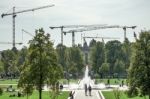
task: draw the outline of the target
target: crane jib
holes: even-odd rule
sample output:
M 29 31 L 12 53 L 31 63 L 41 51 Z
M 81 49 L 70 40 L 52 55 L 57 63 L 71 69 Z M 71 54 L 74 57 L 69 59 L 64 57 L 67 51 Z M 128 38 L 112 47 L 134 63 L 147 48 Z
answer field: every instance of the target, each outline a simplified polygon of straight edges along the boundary
M 33 11 L 46 8 L 55 6 L 53 5 L 46 5 L 48 6 L 44 6 L 31 9 L 24 10 L 10 13 L 4 13 L 0 16 L 3 18 L 5 16 L 17 14 L 25 12 Z

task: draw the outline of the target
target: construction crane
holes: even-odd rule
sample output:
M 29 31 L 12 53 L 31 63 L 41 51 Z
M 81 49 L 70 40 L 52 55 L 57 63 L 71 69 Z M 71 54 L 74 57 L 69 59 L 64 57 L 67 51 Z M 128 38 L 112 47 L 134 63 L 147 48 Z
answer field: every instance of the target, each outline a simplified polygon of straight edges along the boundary
M 135 29 L 137 27 L 135 26 L 125 26 L 113 25 L 109 25 L 111 26 L 105 25 L 107 26 L 96 26 L 79 29 L 76 29 L 62 32 L 66 35 L 66 33 L 72 33 L 72 46 L 76 45 L 75 44 L 75 32 L 78 32 L 89 31 L 102 29 L 113 28 L 122 28 L 124 31 L 124 39 L 126 39 L 126 29 L 129 28 Z
M 22 34 L 25 33 L 33 37 L 35 36 L 33 35 L 27 31 L 23 29 L 22 30 Z
M 13 48 L 15 48 L 15 43 L 16 45 L 15 40 L 15 21 L 16 15 L 21 13 L 33 11 L 46 8 L 55 6 L 53 5 L 49 5 L 45 6 L 39 7 L 31 9 L 30 9 L 19 11 L 15 11 L 15 7 L 13 7 L 13 12 L 11 13 L 4 13 L 0 16 L 3 18 L 3 17 L 11 15 L 12 17 L 12 21 L 13 27 L 12 25 L 13 29 L 13 40 L 12 45 L 13 43 Z
M 77 28 L 84 27 L 88 27 L 101 26 L 106 26 L 108 24 L 94 24 L 92 25 L 71 25 L 57 26 L 51 26 L 48 28 L 53 29 L 61 29 L 61 43 L 63 46 L 63 29 L 66 28 Z
M 123 28 L 124 32 L 124 41 L 126 38 L 126 29 L 129 28 L 134 29 L 138 26 L 122 26 L 119 28 Z
M 110 26 L 94 26 L 80 29 L 76 29 L 62 32 L 66 35 L 66 33 L 72 33 L 72 46 L 76 45 L 75 44 L 75 32 L 79 32 L 88 31 L 96 30 L 110 28 L 120 28 L 120 26 L 118 25 L 114 25 Z

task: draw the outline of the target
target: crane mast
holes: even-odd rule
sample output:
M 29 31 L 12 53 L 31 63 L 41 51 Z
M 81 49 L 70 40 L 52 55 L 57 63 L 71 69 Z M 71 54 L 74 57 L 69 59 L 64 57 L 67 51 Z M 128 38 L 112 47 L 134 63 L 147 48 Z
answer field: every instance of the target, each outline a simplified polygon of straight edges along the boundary
M 3 13 L 1 16 L 2 18 L 6 16 L 12 15 L 12 26 L 13 30 L 12 28 L 13 32 L 13 40 L 12 45 L 13 43 L 13 50 L 15 47 L 15 21 L 16 15 L 21 13 L 33 11 L 46 8 L 55 6 L 53 5 L 49 5 L 45 6 L 39 7 L 31 9 L 30 9 L 19 11 L 15 11 L 15 7 L 13 7 L 13 12 L 11 13 Z

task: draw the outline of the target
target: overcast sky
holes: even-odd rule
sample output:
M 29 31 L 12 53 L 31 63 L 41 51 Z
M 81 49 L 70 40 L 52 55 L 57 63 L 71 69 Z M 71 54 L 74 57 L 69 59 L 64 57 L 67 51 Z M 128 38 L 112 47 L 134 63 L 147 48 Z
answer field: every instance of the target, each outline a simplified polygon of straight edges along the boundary
M 16 11 L 21 11 L 21 10 L 33 8 L 47 5 L 54 4 L 55 6 L 50 8 L 42 9 L 33 12 L 29 12 L 18 14 L 16 18 L 16 42 L 23 42 L 24 44 L 20 46 L 20 45 L 15 46 L 19 49 L 23 47 L 21 46 L 27 45 L 28 40 L 32 39 L 31 35 L 25 34 L 22 35 L 22 31 L 20 30 L 24 29 L 34 35 L 34 33 L 35 29 L 39 29 L 39 28 L 43 27 L 46 33 L 50 33 L 51 35 L 51 40 L 53 40 L 55 46 L 62 41 L 60 41 L 60 29 L 54 30 L 49 29 L 49 26 L 73 25 L 90 24 L 99 24 L 118 25 L 125 26 L 123 25 L 130 26 L 134 25 L 138 26 L 135 30 L 136 34 L 137 33 L 144 29 L 149 30 L 150 28 L 150 12 L 149 14 L 150 8 L 150 0 L 1 0 L 0 7 L 0 14 L 4 13 L 8 13 L 12 12 L 12 7 L 14 6 L 16 7 Z M 7 16 L 3 18 L 0 18 L 0 42 L 12 42 L 12 16 Z M 93 36 L 114 37 L 119 37 L 121 42 L 122 40 L 123 42 L 123 30 L 121 29 L 107 29 L 103 30 L 100 30 L 87 32 L 83 32 L 82 34 L 86 36 Z M 68 46 L 71 46 L 71 34 L 67 34 L 69 35 L 64 36 L 64 44 Z M 133 30 L 129 29 L 127 31 L 127 37 L 128 37 L 130 41 L 134 41 L 133 34 Z M 77 33 L 76 32 L 75 42 L 76 44 L 81 43 L 81 33 Z M 12 45 L 4 45 L 0 44 L 0 50 L 8 49 L 12 48 Z

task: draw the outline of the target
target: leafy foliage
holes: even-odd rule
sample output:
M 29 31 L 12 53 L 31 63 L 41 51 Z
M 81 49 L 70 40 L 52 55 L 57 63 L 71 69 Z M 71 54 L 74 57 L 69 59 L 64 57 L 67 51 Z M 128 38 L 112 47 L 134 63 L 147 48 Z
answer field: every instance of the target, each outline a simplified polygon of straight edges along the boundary
M 17 66 L 16 68 L 17 57 L 17 53 L 13 53 L 15 52 L 11 50 L 4 50 L 1 54 L 2 57 L 1 60 L 3 64 L 5 73 L 8 74 L 14 74 L 18 72 L 19 72 Z
M 28 51 L 28 55 L 22 68 L 23 68 L 21 72 L 21 76 L 20 77 L 18 86 L 23 87 L 26 91 L 30 91 L 34 86 L 38 89 L 39 93 L 39 99 L 43 98 L 42 97 L 42 88 L 46 83 L 50 86 L 52 86 L 52 91 L 53 89 L 54 93 L 57 88 L 56 89 L 56 84 L 61 76 L 62 75 L 62 71 L 60 67 L 57 63 L 57 58 L 55 50 L 54 50 L 52 42 L 49 39 L 49 34 L 45 35 L 44 33 L 45 33 L 43 29 L 38 29 L 40 30 L 36 30 L 36 34 L 34 38 L 30 41 L 29 42 L 30 45 Z M 56 97 L 52 98 L 55 99 L 55 98 Z
M 139 90 L 138 92 L 143 95 L 149 95 L 149 99 L 150 99 L 150 85 L 149 87 L 150 83 L 150 57 L 149 59 L 150 55 L 150 31 L 143 31 L 145 32 L 141 32 L 141 33 L 138 40 L 136 42 L 134 47 L 135 49 L 135 53 L 133 57 L 131 65 L 129 69 L 128 82 L 129 80 L 130 89 L 130 91 L 129 89 L 131 95 L 134 94 L 135 90 Z
M 110 74 L 113 74 L 114 72 L 114 67 L 117 60 L 117 59 L 122 60 L 123 60 L 122 57 L 123 51 L 121 50 L 122 46 L 121 42 L 120 42 L 116 40 L 112 41 L 108 41 L 105 46 L 106 52 L 106 60 L 109 64 L 110 62 L 110 70 L 109 68 L 110 72 L 109 70 Z
M 0 86 L 0 97 L 3 93 L 3 90 Z
M 99 69 L 104 62 L 105 58 L 104 49 L 104 43 L 100 42 L 97 42 L 95 46 L 92 48 L 91 53 L 91 59 L 92 69 L 94 72 L 95 73 L 99 74 L 99 72 L 100 74 Z
M 121 91 L 117 88 L 118 89 L 114 89 L 113 91 L 115 98 L 116 99 L 120 99 L 121 97 Z

